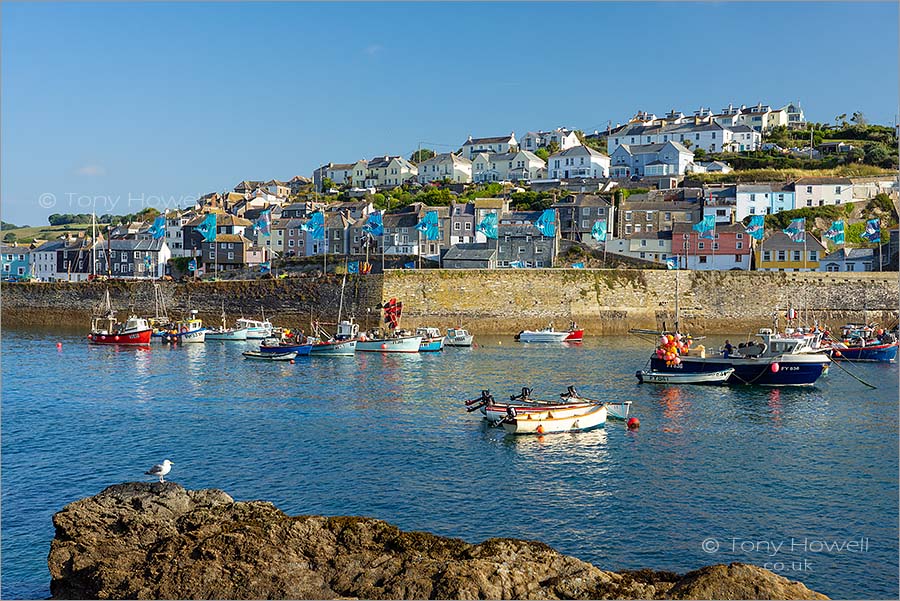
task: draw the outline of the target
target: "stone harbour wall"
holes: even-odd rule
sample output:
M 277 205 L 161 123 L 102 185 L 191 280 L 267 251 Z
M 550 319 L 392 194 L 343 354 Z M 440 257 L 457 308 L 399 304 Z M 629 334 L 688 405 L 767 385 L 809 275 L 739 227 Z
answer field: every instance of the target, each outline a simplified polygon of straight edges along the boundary
M 560 328 L 575 320 L 592 334 L 622 334 L 630 328 L 672 327 L 674 321 L 676 276 L 682 329 L 698 333 L 738 333 L 772 325 L 773 312 L 778 312 L 780 326 L 785 324 L 784 314 L 791 306 L 801 311 L 803 323 L 819 322 L 834 327 L 849 321 L 868 319 L 889 327 L 896 323 L 900 292 L 897 273 L 704 272 L 700 271 L 525 269 L 521 270 L 389 270 L 383 275 L 349 276 L 345 287 L 343 316 L 354 315 L 364 328 L 378 325 L 378 304 L 393 297 L 403 302 L 402 326 L 430 325 L 443 328 L 460 324 L 475 333 L 512 334 L 526 328 L 541 328 L 551 322 Z M 206 321 L 217 322 L 223 305 L 230 320 L 239 316 L 256 317 L 263 312 L 277 324 L 302 327 L 312 319 L 335 322 L 341 295 L 341 276 L 310 276 L 283 279 L 159 284 L 170 316 L 178 317 L 195 308 Z M 120 316 L 129 311 L 153 316 L 155 309 L 153 284 L 146 282 L 113 281 L 108 283 L 48 283 L 4 284 L 0 287 L 3 326 L 62 325 L 81 328 L 89 326 L 91 310 L 102 302 L 106 287 Z
M 505 334 L 541 327 L 552 321 L 556 327 L 565 327 L 573 319 L 594 334 L 626 332 L 630 328 L 654 328 L 674 324 L 676 276 L 678 280 L 678 301 L 682 328 L 694 332 L 733 333 L 771 326 L 774 311 L 778 310 L 780 326 L 785 324 L 784 313 L 792 306 L 802 311 L 803 321 L 839 326 L 847 321 L 863 319 L 863 309 L 868 309 L 865 316 L 884 325 L 896 324 L 899 292 L 897 272 L 884 273 L 714 272 L 699 271 L 530 269 L 526 270 L 458 270 L 396 271 L 385 274 L 383 297 L 403 300 L 405 325 L 429 324 L 441 327 L 461 323 L 474 332 Z

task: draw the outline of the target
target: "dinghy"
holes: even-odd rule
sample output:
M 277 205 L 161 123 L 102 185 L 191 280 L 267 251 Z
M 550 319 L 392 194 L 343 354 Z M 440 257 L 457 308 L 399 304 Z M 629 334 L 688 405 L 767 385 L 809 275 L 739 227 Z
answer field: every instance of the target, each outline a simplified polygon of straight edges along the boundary
M 297 352 L 294 351 L 281 353 L 253 351 L 246 351 L 242 353 L 245 358 L 254 360 L 275 361 L 291 361 L 297 357 Z
M 641 383 L 675 384 L 724 384 L 734 372 L 733 368 L 723 370 L 714 372 L 686 372 L 682 373 L 672 372 L 660 372 L 647 370 L 643 370 L 636 372 L 636 376 Z
M 518 414 L 516 409 L 511 407 L 506 418 L 502 419 L 502 426 L 507 434 L 544 434 L 590 430 L 604 425 L 607 418 L 607 408 L 603 405 L 595 405 L 589 411 L 573 416 L 560 415 L 553 409 L 537 413 Z

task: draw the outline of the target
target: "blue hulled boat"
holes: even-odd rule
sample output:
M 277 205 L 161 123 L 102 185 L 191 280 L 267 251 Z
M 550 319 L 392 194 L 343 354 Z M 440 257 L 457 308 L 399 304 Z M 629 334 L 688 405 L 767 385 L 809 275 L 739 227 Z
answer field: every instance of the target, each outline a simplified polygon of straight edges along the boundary
M 259 348 L 260 352 L 267 353 L 284 353 L 295 352 L 299 356 L 309 356 L 314 344 L 305 342 L 303 343 L 290 343 L 274 338 L 270 338 L 263 341 Z
M 842 328 L 841 336 L 842 340 L 834 342 L 831 346 L 832 355 L 835 360 L 841 360 L 871 362 L 892 362 L 896 361 L 898 350 L 897 338 L 891 333 L 872 326 L 849 324 Z
M 734 371 L 725 383 L 767 386 L 790 386 L 811 385 L 827 371 L 830 361 L 828 355 L 812 348 L 809 337 L 791 337 L 775 335 L 769 328 L 759 330 L 760 343 L 747 346 L 726 357 L 720 354 L 708 357 L 692 348 L 688 354 L 679 356 L 680 362 L 674 365 L 655 355 L 651 356 L 650 367 L 655 373 L 706 373 L 734 369 Z

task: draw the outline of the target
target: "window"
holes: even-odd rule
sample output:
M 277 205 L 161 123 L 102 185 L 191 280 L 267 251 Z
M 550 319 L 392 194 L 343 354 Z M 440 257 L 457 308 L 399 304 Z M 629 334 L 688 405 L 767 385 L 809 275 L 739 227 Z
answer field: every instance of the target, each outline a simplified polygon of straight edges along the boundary
M 703 249 L 705 248 L 705 242 L 701 241 L 699 242 L 698 243 L 698 249 L 702 250 Z
M 632 233 L 632 225 L 630 224 L 626 224 L 625 227 L 625 234 L 628 235 Z
M 718 250 L 719 248 L 719 244 L 718 242 L 714 242 L 713 245 L 713 250 Z
M 470 222 L 466 222 L 465 225 L 465 230 L 467 231 L 471 230 L 472 225 Z
M 544 253 L 544 247 L 541 247 L 539 246 L 534 249 L 535 254 L 540 254 Z
M 707 262 L 707 256 L 703 255 L 698 257 L 698 262 L 701 264 L 706 264 Z
M 811 199 L 808 199 L 806 205 L 807 203 L 807 207 L 811 207 L 812 205 L 813 204 Z
M 840 186 L 836 186 L 835 189 L 835 194 L 841 195 L 841 188 Z
M 640 258 L 643 259 L 645 258 L 646 253 L 644 252 L 640 252 L 639 255 Z
M 631 221 L 632 219 L 632 211 L 626 211 L 625 214 L 625 220 L 627 221 Z
M 671 221 L 671 212 L 666 212 L 665 211 L 664 216 L 665 221 Z
M 737 242 L 736 245 L 736 249 L 739 250 L 743 248 L 743 246 L 742 242 Z
M 853 263 L 846 263 L 845 266 L 845 270 L 849 272 L 851 272 L 855 270 L 855 264 Z
M 801 252 L 802 251 L 796 250 L 792 252 L 792 260 L 796 262 L 802 261 L 801 260 Z
M 646 215 L 646 221 L 652 221 L 653 216 L 652 212 L 647 212 Z
M 228 259 L 233 260 L 234 258 L 234 253 L 232 252 L 228 252 Z
M 597 211 L 597 215 L 600 216 L 605 216 L 605 208 L 601 207 L 598 207 Z
M 837 264 L 833 263 L 829 263 L 826 267 L 826 271 L 829 272 L 835 272 L 839 271 L 839 267 Z
M 461 223 L 459 222 L 455 222 L 453 227 L 454 231 L 460 231 L 461 229 Z
M 590 214 L 590 208 L 588 207 L 583 207 L 582 210 L 582 215 L 587 216 L 591 215 Z
M 807 186 L 806 191 L 808 194 L 812 194 L 813 192 L 813 187 L 811 186 Z
M 522 246 L 519 246 L 518 249 L 518 254 L 524 254 L 526 249 Z
M 582 220 L 582 228 L 588 228 L 589 226 L 589 220 Z
M 543 261 L 537 261 L 536 263 L 536 267 L 540 268 L 543 267 Z
M 784 250 L 781 250 L 777 251 L 777 261 L 782 262 L 786 261 L 787 259 L 786 251 Z
M 811 261 L 817 261 L 817 251 L 813 250 L 809 251 L 808 252 L 808 260 Z
M 288 246 L 291 248 L 295 247 L 294 246 L 294 242 L 296 242 L 292 239 L 289 239 L 288 242 Z
M 763 261 L 767 261 L 765 262 L 771 261 L 771 251 L 767 250 L 763 252 Z
M 646 247 L 647 245 L 647 241 L 646 239 L 642 239 L 640 242 L 640 244 L 642 247 Z
M 738 240 L 742 240 L 743 238 L 743 233 L 737 233 L 736 235 L 736 239 Z
M 751 193 L 750 196 L 750 202 L 755 202 L 755 197 L 756 195 Z

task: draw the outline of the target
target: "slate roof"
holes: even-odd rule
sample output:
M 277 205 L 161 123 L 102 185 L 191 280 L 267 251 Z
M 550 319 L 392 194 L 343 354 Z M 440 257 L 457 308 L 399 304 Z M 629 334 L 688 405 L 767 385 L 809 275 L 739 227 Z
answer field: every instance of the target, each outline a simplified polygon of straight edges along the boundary
M 835 185 L 840 184 L 849 185 L 853 183 L 849 178 L 829 177 L 808 177 L 804 178 L 801 178 L 795 181 L 795 185 Z
M 457 244 L 451 247 L 446 253 L 443 258 L 444 261 L 455 261 L 463 260 L 480 261 L 486 261 L 495 260 L 497 251 L 495 246 L 481 243 L 475 244 Z
M 513 133 L 505 136 L 488 137 L 482 138 L 469 138 L 463 145 L 468 145 L 498 143 L 510 143 L 514 136 Z
M 822 259 L 822 261 L 836 261 L 857 260 L 874 259 L 875 252 L 875 248 L 841 248 L 829 254 Z

